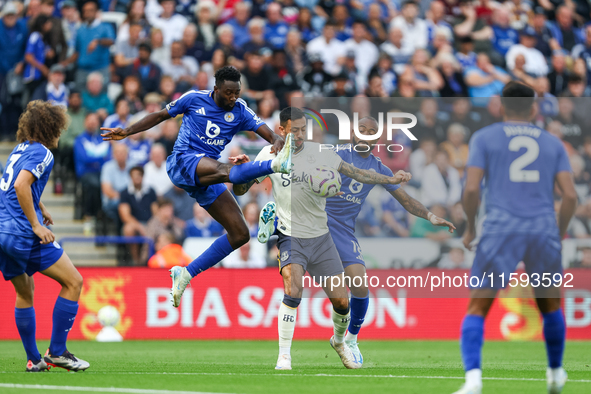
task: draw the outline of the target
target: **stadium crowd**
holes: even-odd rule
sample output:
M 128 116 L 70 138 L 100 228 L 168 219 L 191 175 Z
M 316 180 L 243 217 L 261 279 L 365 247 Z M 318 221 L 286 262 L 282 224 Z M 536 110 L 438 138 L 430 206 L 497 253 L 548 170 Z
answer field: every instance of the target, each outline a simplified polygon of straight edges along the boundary
M 278 130 L 278 110 L 291 104 L 293 97 L 329 97 L 373 100 L 417 114 L 418 123 L 412 132 L 419 138 L 415 144 L 401 134 L 396 140 L 405 150 L 395 154 L 384 151 L 375 154 L 393 170 L 409 170 L 414 178 L 407 188 L 438 216 L 449 218 L 459 230 L 452 237 L 461 237 L 465 222 L 460 200 L 470 135 L 480 128 L 501 119 L 499 94 L 507 81 L 518 80 L 532 85 L 538 93 L 540 110 L 534 122 L 563 140 L 569 152 L 581 203 L 571 227 L 570 237 L 591 238 L 591 134 L 584 125 L 591 123 L 591 31 L 589 2 L 581 0 L 436 1 L 364 0 L 285 0 L 281 1 L 191 0 L 31 0 L 0 3 L 0 139 L 13 141 L 23 104 L 34 99 L 49 100 L 67 106 L 71 121 L 56 153 L 54 189 L 59 194 L 69 173 L 73 173 L 80 188 L 81 215 L 89 224 L 99 214 L 119 222 L 121 234 L 153 237 L 159 251 L 188 237 L 217 236 L 223 229 L 184 192 L 171 184 L 165 169 L 167 155 L 172 151 L 181 119 L 171 119 L 150 130 L 114 144 L 101 140 L 99 127 L 125 127 L 160 109 L 190 89 L 212 89 L 216 70 L 230 64 L 243 72 L 242 97 L 272 129 Z M 358 220 L 359 236 L 425 237 L 444 242 L 452 235 L 421 220 L 414 220 L 390 195 L 377 188 Z M 256 236 L 259 208 L 273 197 L 267 180 L 239 198 L 252 234 Z M 223 159 L 244 152 L 253 159 L 266 142 L 246 130 L 227 146 Z M 142 251 L 130 249 L 135 263 L 142 264 Z M 375 114 L 375 104 L 366 114 Z

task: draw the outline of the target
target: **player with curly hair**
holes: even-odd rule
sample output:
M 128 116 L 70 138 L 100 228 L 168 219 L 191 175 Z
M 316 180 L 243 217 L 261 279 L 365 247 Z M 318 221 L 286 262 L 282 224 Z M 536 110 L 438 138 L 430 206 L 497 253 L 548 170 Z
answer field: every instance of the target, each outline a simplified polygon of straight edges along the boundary
M 103 134 L 104 140 L 120 140 L 137 133 L 147 130 L 172 117 L 183 114 L 182 124 L 172 153 L 167 160 L 167 172 L 174 185 L 188 192 L 218 222 L 226 229 L 227 233 L 218 238 L 212 245 L 187 267 L 175 267 L 171 268 L 173 305 L 178 308 L 183 293 L 192 278 L 211 267 L 250 240 L 250 233 L 239 205 L 223 183 L 243 184 L 257 178 L 275 173 L 291 173 L 291 137 L 285 141 L 270 129 L 239 96 L 241 89 L 241 74 L 236 68 L 228 66 L 218 70 L 215 75 L 215 86 L 213 90 L 188 91 L 161 111 L 148 115 L 128 128 L 102 128 L 107 132 Z M 251 129 L 273 145 L 272 153 L 277 155 L 271 160 L 240 163 L 243 155 L 231 163 L 222 163 L 218 161 L 221 152 L 237 132 Z
M 53 167 L 53 156 L 50 150 L 57 148 L 61 132 L 67 128 L 68 118 L 64 107 L 38 100 L 30 102 L 19 120 L 17 138 L 19 143 L 9 156 L 5 172 L 0 179 L 0 269 L 6 281 L 10 280 L 16 291 L 15 317 L 17 328 L 28 358 L 26 372 L 41 372 L 53 366 L 75 371 L 88 369 L 89 363 L 75 357 L 66 348 L 67 335 L 73 325 L 78 309 L 78 301 L 84 280 L 64 251 L 55 241 L 55 237 L 51 230 L 45 226 L 54 224 L 52 218 L 40 199 Z M 53 327 L 50 345 L 44 357 L 40 355 L 36 342 L 36 324 L 33 304 L 34 282 L 32 275 L 37 271 L 57 281 L 62 287 L 53 310 Z

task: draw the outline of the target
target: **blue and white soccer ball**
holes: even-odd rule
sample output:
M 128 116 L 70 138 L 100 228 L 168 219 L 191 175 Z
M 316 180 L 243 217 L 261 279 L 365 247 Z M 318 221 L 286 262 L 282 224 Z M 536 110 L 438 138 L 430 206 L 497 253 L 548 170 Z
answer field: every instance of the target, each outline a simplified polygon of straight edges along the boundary
M 118 310 L 114 307 L 110 305 L 108 305 L 101 308 L 98 312 L 97 317 L 100 324 L 104 327 L 114 327 L 119 323 L 120 319 L 120 314 Z
M 321 197 L 329 198 L 335 196 L 340 191 L 341 185 L 341 177 L 339 172 L 332 168 L 325 166 L 318 167 L 308 175 L 309 177 L 308 181 L 311 191 Z

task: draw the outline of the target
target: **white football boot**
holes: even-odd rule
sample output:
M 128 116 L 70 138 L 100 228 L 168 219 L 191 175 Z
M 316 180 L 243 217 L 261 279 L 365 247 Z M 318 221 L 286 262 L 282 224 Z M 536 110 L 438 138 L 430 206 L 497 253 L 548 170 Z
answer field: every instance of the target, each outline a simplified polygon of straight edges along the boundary
M 259 226 L 257 238 L 260 243 L 266 243 L 274 232 L 276 230 L 274 225 L 276 216 L 276 203 L 271 201 L 266 204 L 260 212 L 259 219 Z
M 61 356 L 57 356 L 50 354 L 49 349 L 48 349 L 44 357 L 45 363 L 50 366 L 62 368 L 67 370 L 76 372 L 81 371 L 88 369 L 90 365 L 87 361 L 77 358 L 73 354 L 66 350 Z
M 180 304 L 181 298 L 186 288 L 190 282 L 193 277 L 191 275 L 185 267 L 175 266 L 169 270 L 173 282 L 171 291 L 173 306 L 178 308 Z
M 482 386 L 469 386 L 466 384 L 464 384 L 461 389 L 457 391 L 452 394 L 481 394 L 482 388 Z
M 42 357 L 41 357 L 39 361 L 36 363 L 32 362 L 32 360 L 28 360 L 26 367 L 26 372 L 43 372 L 49 370 L 49 367 Z
M 290 174 L 292 167 L 292 154 L 296 146 L 293 143 L 293 137 L 290 132 L 286 137 L 284 145 L 282 149 L 272 161 L 271 166 L 272 170 L 276 173 L 281 173 Z
M 560 394 L 567 380 L 567 374 L 563 368 L 560 368 L 554 371 L 549 367 L 546 374 L 547 378 L 547 388 L 548 394 Z
M 355 360 L 350 348 L 344 342 L 339 344 L 334 341 L 334 334 L 330 339 L 330 344 L 340 357 L 343 364 L 347 369 L 357 369 L 361 367 L 361 365 L 355 362 Z
M 359 349 L 357 341 L 345 341 L 345 343 L 349 348 L 350 349 L 353 356 L 354 360 L 359 366 L 360 369 L 363 364 L 363 357 Z
M 275 367 L 276 370 L 290 370 L 292 369 L 291 364 L 291 357 L 290 355 L 282 354 L 283 355 L 279 355 L 276 366 Z

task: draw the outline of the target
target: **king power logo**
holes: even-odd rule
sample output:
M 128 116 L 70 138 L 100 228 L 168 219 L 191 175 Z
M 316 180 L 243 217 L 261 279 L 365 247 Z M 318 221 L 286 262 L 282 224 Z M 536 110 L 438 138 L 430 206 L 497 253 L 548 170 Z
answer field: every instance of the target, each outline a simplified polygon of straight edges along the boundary
M 337 117 L 339 128 L 338 136 L 341 141 L 351 141 L 351 131 L 352 129 L 357 139 L 363 141 L 375 141 L 380 140 L 385 131 L 387 141 L 393 141 L 395 133 L 394 132 L 400 130 L 412 141 L 418 140 L 409 129 L 417 125 L 417 117 L 410 113 L 406 113 L 390 112 L 386 113 L 384 123 L 384 113 L 380 112 L 377 119 L 378 125 L 377 133 L 373 135 L 364 135 L 359 130 L 359 115 L 357 112 L 353 113 L 353 127 L 351 127 L 351 122 L 349 117 L 345 112 L 334 109 L 320 109 L 320 113 L 309 108 L 305 108 L 305 112 L 309 117 L 307 120 L 307 140 L 313 140 L 313 130 L 314 120 L 322 128 L 328 129 L 325 119 L 321 114 L 331 114 Z M 390 152 L 402 152 L 403 146 L 399 144 L 387 144 L 377 143 L 373 146 L 378 152 L 380 149 L 385 149 Z M 352 149 L 359 152 L 366 151 L 370 148 L 364 144 L 351 145 Z M 321 144 L 320 150 L 327 149 L 335 149 L 334 145 L 328 144 Z M 400 121 L 400 119 L 410 119 L 410 123 L 394 123 Z

